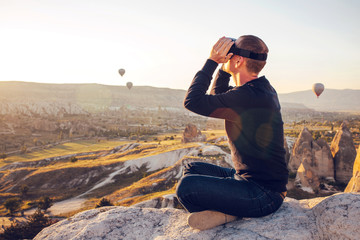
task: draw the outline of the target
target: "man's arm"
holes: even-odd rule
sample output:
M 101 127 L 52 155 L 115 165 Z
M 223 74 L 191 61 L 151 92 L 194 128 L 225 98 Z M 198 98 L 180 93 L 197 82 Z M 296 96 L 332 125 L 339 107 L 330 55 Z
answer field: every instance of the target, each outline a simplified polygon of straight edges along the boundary
M 206 92 L 208 90 L 213 74 L 219 63 L 225 63 L 229 61 L 233 54 L 234 53 L 228 53 L 234 42 L 230 39 L 223 37 L 216 42 L 212 49 L 209 57 L 201 71 L 196 74 L 189 88 L 184 101 L 185 108 L 201 115 L 226 119 L 230 121 L 237 121 L 239 117 L 237 113 L 241 107 L 241 104 L 246 104 L 250 102 L 249 100 L 248 91 L 244 88 L 228 91 L 224 93 L 212 95 L 207 95 Z
M 232 88 L 233 87 L 229 86 L 230 76 L 232 76 L 228 73 L 220 69 L 217 74 L 212 85 L 212 87 L 210 93 L 212 95 L 218 94 L 226 92 Z
M 207 95 L 206 92 L 208 89 L 214 72 L 218 64 L 212 60 L 208 59 L 205 64 L 203 68 L 196 74 L 188 90 L 185 98 L 184 103 L 185 108 L 195 113 L 205 116 L 226 119 L 230 121 L 238 121 L 239 116 L 239 112 L 243 106 L 245 107 L 252 102 L 248 91 L 244 88 L 238 88 L 228 91 L 224 93 L 213 95 Z

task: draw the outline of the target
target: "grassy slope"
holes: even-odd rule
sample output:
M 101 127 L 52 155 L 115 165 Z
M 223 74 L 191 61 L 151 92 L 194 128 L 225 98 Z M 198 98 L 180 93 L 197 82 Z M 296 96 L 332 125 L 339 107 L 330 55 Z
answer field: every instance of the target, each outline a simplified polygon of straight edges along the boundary
M 10 163 L 17 162 L 31 161 L 35 161 L 47 158 L 66 155 L 86 152 L 90 152 L 102 150 L 108 150 L 112 148 L 117 146 L 122 145 L 129 143 L 128 141 L 107 141 L 103 140 L 99 141 L 93 140 L 87 140 L 85 141 L 78 141 L 65 143 L 46 149 L 39 150 L 29 153 L 11 156 L 8 157 L 4 160 L 0 160 L 0 167 L 1 167 Z
M 181 143 L 181 134 L 176 133 L 174 134 L 166 134 L 158 135 L 156 141 L 148 142 L 139 142 L 141 145 L 130 150 L 105 156 L 99 156 L 95 154 L 91 154 L 79 157 L 77 162 L 72 162 L 68 160 L 60 161 L 50 165 L 36 168 L 30 168 L 16 169 L 15 171 L 33 170 L 29 176 L 36 176 L 40 174 L 47 176 L 51 175 L 60 169 L 64 170 L 78 168 L 87 168 L 99 166 L 104 166 L 133 159 L 155 155 L 174 150 L 184 148 L 197 147 L 198 143 L 189 143 L 185 144 Z M 50 148 L 22 155 L 12 156 L 0 163 L 0 167 L 13 162 L 20 162 L 35 161 L 52 157 L 94 151 L 109 150 L 116 146 L 127 144 L 131 142 L 125 141 L 107 141 L 103 140 L 99 142 L 95 141 L 81 141 L 66 143 Z M 101 188 L 95 190 L 90 197 L 94 197 L 93 202 L 99 199 L 103 196 L 110 194 L 120 188 L 126 187 L 140 180 L 147 174 L 146 169 L 140 169 L 134 176 L 118 177 L 115 184 L 109 184 Z M 7 198 L 20 195 L 16 193 L 6 193 L 2 192 L 0 196 Z M 25 199 L 23 203 L 36 201 L 36 196 L 32 195 L 31 199 Z M 148 195 L 134 201 L 137 202 L 144 198 L 148 199 L 152 194 Z M 72 176 L 67 176 L 65 173 L 62 179 L 66 179 L 70 180 Z M 8 174 L 14 170 L 2 171 L 4 175 Z M 47 180 L 40 177 L 43 182 L 38 184 L 40 185 Z M 170 135 L 175 139 L 169 140 Z M 0 209 L 4 213 L 3 205 Z M 74 171 L 68 171 L 70 174 Z M 158 194 L 154 193 L 154 196 Z M 70 195 L 66 197 L 72 197 Z M 77 193 L 81 194 L 82 192 Z

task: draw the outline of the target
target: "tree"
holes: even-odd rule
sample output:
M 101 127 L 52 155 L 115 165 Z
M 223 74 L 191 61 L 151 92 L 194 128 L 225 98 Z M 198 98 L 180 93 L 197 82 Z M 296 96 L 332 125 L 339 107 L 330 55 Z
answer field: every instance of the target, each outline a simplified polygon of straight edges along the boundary
M 1 153 L 0 156 L 0 158 L 4 159 L 3 160 L 7 158 L 7 154 L 5 153 Z
M 10 212 L 10 215 L 12 215 L 17 211 L 20 209 L 22 202 L 20 198 L 9 198 L 11 199 L 7 199 L 4 203 L 4 207 Z
M 21 146 L 20 150 L 21 154 L 25 154 L 27 151 L 27 147 L 25 144 Z
M 106 206 L 112 206 L 114 205 L 110 202 L 111 201 L 105 198 L 102 198 L 99 203 L 94 207 L 97 208 L 98 208 Z
M 55 223 L 57 221 L 52 220 L 47 217 L 38 209 L 34 214 L 30 216 L 27 222 L 23 223 L 12 223 L 10 227 L 5 228 L 3 233 L 1 234 L 0 235 L 0 239 L 9 239 L 13 240 L 18 239 L 32 239 L 44 228 L 50 226 L 50 225 Z
M 22 185 L 20 188 L 20 192 L 22 197 L 23 197 L 27 196 L 29 189 L 30 188 L 26 185 Z
M 53 205 L 53 200 L 47 196 L 45 197 L 44 195 L 38 202 L 38 209 L 44 210 L 45 211 Z

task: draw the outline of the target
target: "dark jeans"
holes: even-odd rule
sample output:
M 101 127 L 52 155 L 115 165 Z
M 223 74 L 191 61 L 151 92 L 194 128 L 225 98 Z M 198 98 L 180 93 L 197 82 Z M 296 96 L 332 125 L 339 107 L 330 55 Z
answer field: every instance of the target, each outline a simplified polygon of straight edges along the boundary
M 191 162 L 184 167 L 184 174 L 177 187 L 177 195 L 180 202 L 189 212 L 197 212 L 207 210 L 216 210 L 230 215 L 234 215 L 240 217 L 260 217 L 268 215 L 276 211 L 281 206 L 283 199 L 279 193 L 268 190 L 259 185 L 253 181 L 245 179 L 235 173 L 235 169 L 229 168 L 225 168 L 202 162 Z

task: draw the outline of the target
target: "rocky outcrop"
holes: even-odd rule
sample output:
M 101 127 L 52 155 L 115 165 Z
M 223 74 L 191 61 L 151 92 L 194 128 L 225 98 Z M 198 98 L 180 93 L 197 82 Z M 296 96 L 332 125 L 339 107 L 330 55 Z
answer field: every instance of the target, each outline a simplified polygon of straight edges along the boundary
M 117 205 L 126 206 L 132 205 L 133 199 L 139 196 L 161 191 L 172 188 L 177 183 L 175 182 L 182 177 L 184 165 L 196 161 L 205 162 L 213 164 L 224 167 L 233 167 L 230 154 L 225 153 L 220 147 L 213 146 L 219 155 L 220 154 L 223 156 L 215 157 L 199 157 L 198 154 L 202 149 L 206 148 L 206 146 L 198 150 L 194 149 L 185 156 L 177 161 L 177 162 L 136 182 L 128 187 L 129 188 L 124 188 L 114 192 L 111 194 L 106 196 L 110 201 L 117 204 Z M 166 206 L 177 205 L 177 201 L 176 200 L 172 203 L 163 197 L 154 199 L 154 201 L 151 200 L 144 202 L 139 203 L 139 206 L 147 206 L 156 207 L 162 205 Z M 168 160 L 165 162 L 169 162 Z
M 200 130 L 198 130 L 196 126 L 193 124 L 188 124 L 185 129 L 183 133 L 183 137 L 182 141 L 185 143 L 192 142 L 199 142 L 206 141 L 206 136 L 202 134 Z
M 296 171 L 302 162 L 311 167 L 315 173 L 316 172 L 318 177 L 322 177 L 326 178 L 329 177 L 333 177 L 334 171 L 333 160 L 330 149 L 328 145 L 324 139 L 313 140 L 312 136 L 309 130 L 305 126 L 297 140 L 295 144 L 290 158 L 289 166 L 289 170 Z
M 214 156 L 224 154 L 224 153 L 219 147 L 210 145 L 211 146 L 206 146 L 202 148 L 202 155 L 205 156 Z
M 360 231 L 358 224 L 360 209 L 360 194 L 348 193 L 343 193 L 324 198 L 318 198 L 298 201 L 287 197 L 281 208 L 274 214 L 261 218 L 243 219 L 229 223 L 225 225 L 204 231 L 193 230 L 187 224 L 187 213 L 183 210 L 165 208 L 161 209 L 129 207 L 105 207 L 82 212 L 74 216 L 61 221 L 43 230 L 36 236 L 34 240 L 79 239 L 154 239 L 163 240 L 184 239 L 188 240 L 217 239 L 297 239 L 301 240 L 340 239 L 359 239 Z
M 132 205 L 132 207 L 149 208 L 177 208 L 181 205 L 177 198 L 175 194 L 170 194 L 166 195 L 149 200 L 138 203 L 139 204 Z
M 352 135 L 347 126 L 346 122 L 343 122 L 339 130 L 336 134 L 332 142 L 330 147 L 332 155 L 334 159 L 334 174 L 335 180 L 344 183 L 348 183 L 352 176 L 353 168 L 354 161 L 356 156 L 356 151 L 352 137 Z
M 357 152 L 357 156 L 354 162 L 353 171 L 353 175 L 347 186 L 345 190 L 345 192 L 360 192 L 360 145 Z
M 305 126 L 299 135 L 293 147 L 292 154 L 291 154 L 288 167 L 292 172 L 296 172 L 303 160 L 304 159 L 312 159 L 312 151 L 311 153 L 313 139 L 311 134 L 308 129 Z
M 286 153 L 285 154 L 285 160 L 287 165 L 289 164 L 290 156 L 289 146 L 288 145 L 286 137 L 284 140 L 284 148 Z
M 318 177 L 316 173 L 313 169 L 308 163 L 309 162 L 303 161 L 305 162 L 301 163 L 297 171 L 295 183 L 300 186 L 305 191 L 312 193 L 314 193 L 314 190 L 317 191 L 319 190 L 320 182 Z
M 318 190 L 320 183 L 319 179 L 333 179 L 334 175 L 334 171 L 333 160 L 330 149 L 328 145 L 324 139 L 313 140 L 312 136 L 309 130 L 305 127 L 300 134 L 294 146 L 290 159 L 289 166 L 289 170 L 297 172 L 296 182 L 306 188 L 310 193 L 314 190 Z

